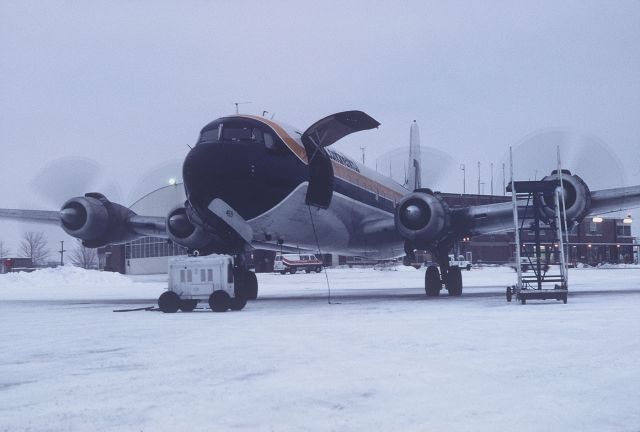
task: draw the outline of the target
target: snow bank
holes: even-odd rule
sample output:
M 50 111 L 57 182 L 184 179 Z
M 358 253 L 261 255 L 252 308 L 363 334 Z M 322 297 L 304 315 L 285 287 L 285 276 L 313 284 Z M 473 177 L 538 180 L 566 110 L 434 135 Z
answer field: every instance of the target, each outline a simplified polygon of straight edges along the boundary
M 134 283 L 131 278 L 118 273 L 87 270 L 72 266 L 61 266 L 63 267 L 42 269 L 29 273 L 24 272 L 0 274 L 0 300 L 73 300 L 119 298 L 148 298 L 155 299 L 163 290 L 159 284 Z

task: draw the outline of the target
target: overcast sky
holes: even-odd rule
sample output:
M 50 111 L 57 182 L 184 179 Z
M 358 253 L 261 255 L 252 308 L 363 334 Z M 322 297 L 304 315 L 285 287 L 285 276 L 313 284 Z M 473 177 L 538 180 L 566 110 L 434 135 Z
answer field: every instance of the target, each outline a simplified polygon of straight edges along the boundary
M 101 183 L 119 182 L 125 201 L 140 184 L 140 179 L 166 161 L 182 158 L 205 123 L 234 111 L 233 102 L 252 101 L 239 107 L 243 113 L 260 114 L 264 110 L 301 129 L 333 112 L 361 108 L 382 123 L 381 128 L 348 137 L 335 148 L 359 159 L 361 146 L 366 146 L 367 163 L 373 167 L 380 154 L 408 145 L 410 122 L 419 121 L 423 146 L 451 155 L 451 170 L 438 188 L 461 193 L 462 179 L 459 163 L 467 166 L 468 191 L 476 192 L 477 162 L 500 165 L 510 145 L 517 145 L 538 131 L 554 128 L 587 135 L 614 153 L 607 160 L 629 183 L 640 183 L 640 1 L 459 1 L 373 2 L 216 1 L 38 2 L 0 0 L 0 174 L 0 207 L 54 208 L 60 204 L 45 203 L 30 185 L 35 175 L 60 157 L 86 157 L 103 163 Z M 14 249 L 16 224 L 0 223 L 0 236 Z M 64 238 L 52 230 L 51 242 Z M 602 162 L 602 155 L 593 154 L 591 160 Z

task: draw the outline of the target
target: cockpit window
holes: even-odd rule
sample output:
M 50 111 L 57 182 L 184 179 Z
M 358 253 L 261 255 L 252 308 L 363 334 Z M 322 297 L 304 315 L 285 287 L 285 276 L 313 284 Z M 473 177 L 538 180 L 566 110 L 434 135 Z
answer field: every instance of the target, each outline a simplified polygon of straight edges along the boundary
M 216 127 L 210 129 L 204 130 L 203 130 L 200 137 L 200 141 L 203 142 L 208 142 L 219 141 L 221 137 L 222 126 L 222 122 Z
M 223 124 L 222 131 L 222 139 L 232 141 L 250 141 L 255 140 L 252 128 L 248 127 L 239 127 L 227 126 Z
M 199 143 L 207 143 L 224 141 L 227 142 L 255 142 L 265 146 L 268 151 L 274 153 L 278 153 L 285 152 L 285 147 L 281 140 L 267 127 L 253 122 L 249 122 L 233 120 L 223 120 L 214 122 L 206 126 L 202 131 L 199 139 Z

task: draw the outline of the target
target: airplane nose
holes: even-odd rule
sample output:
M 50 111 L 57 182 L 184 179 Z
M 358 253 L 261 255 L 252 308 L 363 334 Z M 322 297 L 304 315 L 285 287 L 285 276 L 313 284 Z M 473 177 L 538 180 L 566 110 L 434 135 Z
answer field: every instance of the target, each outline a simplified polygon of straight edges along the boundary
M 185 187 L 190 202 L 205 209 L 213 199 L 223 195 L 225 184 L 231 180 L 232 172 L 230 168 L 231 161 L 225 164 L 225 151 L 223 146 L 219 144 L 199 144 L 190 151 L 185 159 L 183 166 L 183 178 Z

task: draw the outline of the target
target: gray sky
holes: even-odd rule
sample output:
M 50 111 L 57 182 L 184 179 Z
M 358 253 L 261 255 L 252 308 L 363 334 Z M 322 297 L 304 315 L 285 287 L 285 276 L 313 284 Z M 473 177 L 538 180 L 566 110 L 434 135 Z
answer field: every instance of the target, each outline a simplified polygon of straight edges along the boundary
M 640 1 L 531 1 L 301 2 L 285 1 L 171 2 L 145 1 L 37 2 L 0 0 L 0 171 L 5 181 L 0 184 L 0 207 L 56 208 L 33 193 L 31 183 L 35 174 L 56 159 L 78 155 L 103 163 L 101 184 L 118 181 L 126 198 L 145 175 L 166 161 L 183 157 L 205 122 L 234 111 L 233 101 L 252 101 L 240 111 L 257 114 L 267 109 L 274 117 L 303 129 L 318 119 L 335 111 L 363 109 L 383 124 L 379 129 L 354 135 L 335 145 L 337 149 L 358 159 L 363 144 L 371 167 L 377 156 L 408 144 L 410 122 L 418 120 L 423 144 L 452 156 L 451 172 L 438 185 L 440 189 L 462 192 L 460 163 L 467 164 L 467 191 L 475 191 L 476 163 L 500 165 L 508 149 L 538 130 L 560 128 L 593 135 L 611 149 L 630 183 L 640 183 Z M 15 251 L 16 231 L 24 226 L 1 222 L 0 235 Z M 49 231 L 51 242 L 64 238 L 57 230 Z M 603 159 L 594 153 L 596 164 Z

